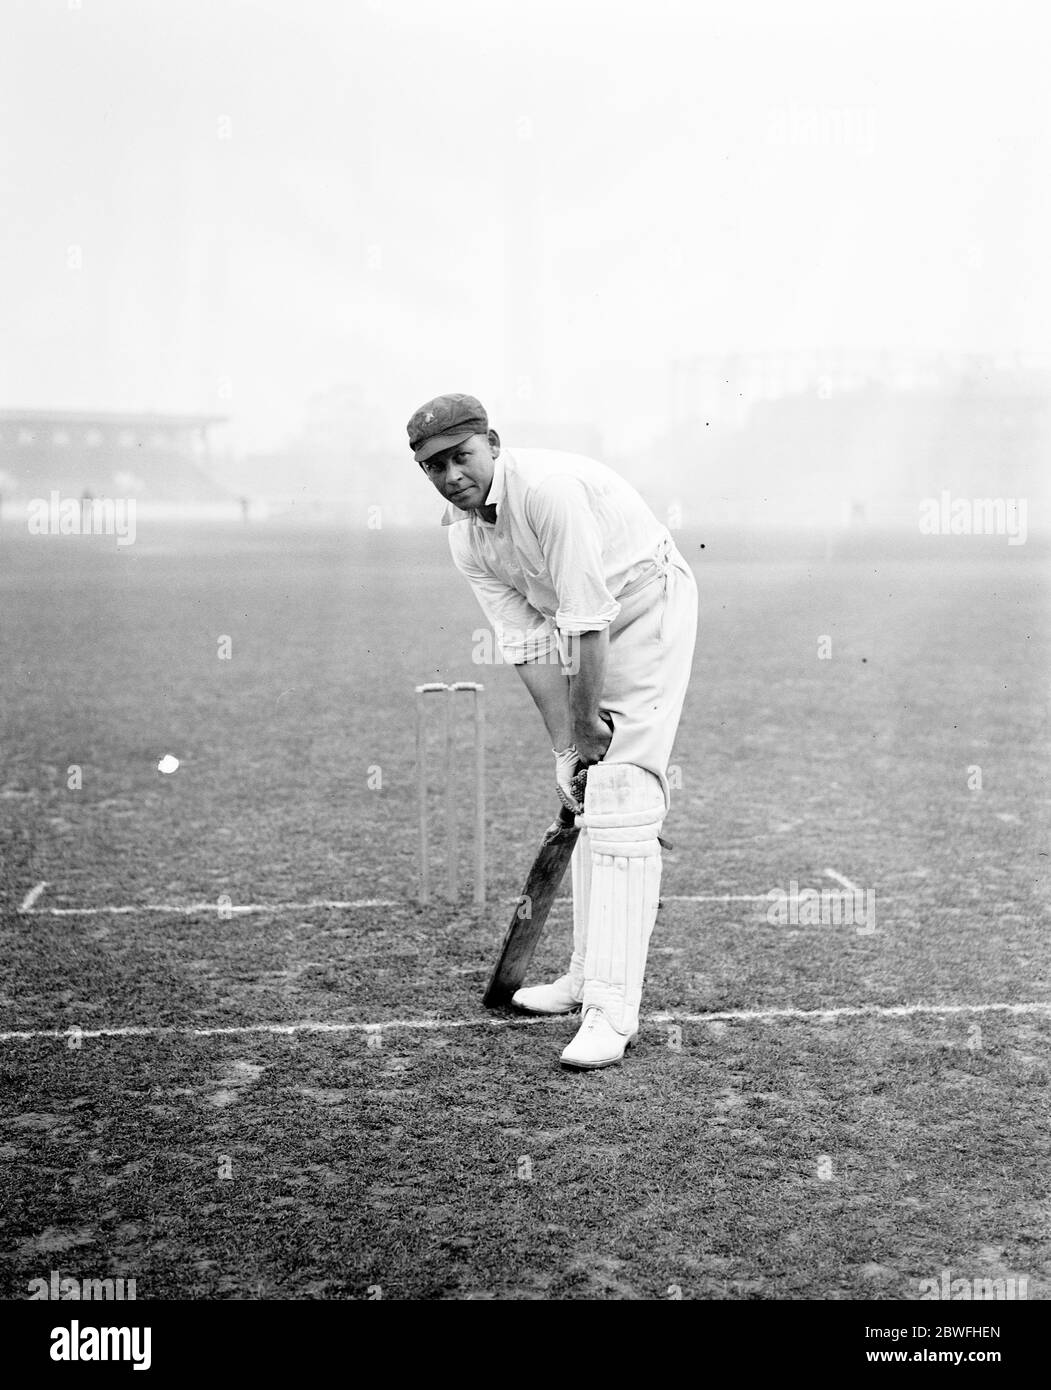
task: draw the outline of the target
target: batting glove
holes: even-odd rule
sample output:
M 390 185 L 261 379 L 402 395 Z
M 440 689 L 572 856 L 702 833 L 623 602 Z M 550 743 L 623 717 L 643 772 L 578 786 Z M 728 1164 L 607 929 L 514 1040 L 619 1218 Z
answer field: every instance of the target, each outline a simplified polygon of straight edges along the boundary
M 574 783 L 574 779 L 581 765 L 576 747 L 572 745 L 563 751 L 552 749 L 556 762 L 556 783 L 559 796 L 564 806 L 576 814 L 582 814 L 583 806 L 578 802 Z

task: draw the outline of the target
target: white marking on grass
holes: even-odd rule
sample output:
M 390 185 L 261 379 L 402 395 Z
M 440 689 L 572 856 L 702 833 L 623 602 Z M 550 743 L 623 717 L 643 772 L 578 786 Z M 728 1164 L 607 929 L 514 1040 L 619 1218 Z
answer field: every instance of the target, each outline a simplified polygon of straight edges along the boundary
M 833 869 L 827 867 L 824 871 L 825 875 L 837 882 L 845 889 L 856 894 L 865 892 L 860 887 Z
M 518 1017 L 481 1017 L 469 1019 L 395 1019 L 377 1022 L 306 1022 L 192 1027 L 114 1026 L 95 1029 L 25 1030 L 0 1033 L 0 1042 L 46 1039 L 175 1036 L 212 1037 L 269 1034 L 289 1036 L 299 1033 L 377 1033 L 393 1029 L 420 1032 L 486 1027 L 502 1028 L 549 1023 L 548 1017 L 523 1015 Z M 766 1022 L 780 1019 L 827 1022 L 845 1018 L 887 1018 L 1002 1013 L 1018 1016 L 1051 1015 L 1051 1002 L 1022 1002 L 937 1005 L 919 1004 L 892 1006 L 861 1005 L 812 1010 L 791 1009 L 731 1010 L 699 1014 L 659 1013 L 644 1016 L 643 1022 L 664 1025 L 671 1023 Z
M 661 895 L 661 902 L 699 903 L 706 902 L 720 903 L 737 902 L 770 902 L 769 892 L 762 894 L 723 894 L 709 895 L 705 894 L 691 895 Z
M 19 913 L 26 913 L 31 910 L 47 886 L 47 881 L 42 881 L 29 890 L 25 896 L 19 908 Z
M 224 905 L 214 902 L 183 904 L 106 905 L 94 907 L 59 907 L 32 909 L 20 909 L 27 915 L 41 915 L 59 917 L 111 915 L 129 915 L 139 913 L 161 913 L 171 915 L 196 915 L 204 913 L 231 915 L 242 915 L 288 911 L 303 911 L 312 909 L 349 910 L 408 905 L 398 900 L 363 899 L 346 901 L 334 900 L 321 900 L 264 904 Z
M 113 915 L 132 915 L 138 913 L 155 913 L 184 916 L 222 912 L 229 915 L 243 915 L 316 910 L 356 910 L 376 908 L 416 908 L 416 904 L 406 899 L 313 900 L 298 902 L 261 903 L 221 906 L 216 902 L 180 904 L 103 905 L 91 907 L 56 907 L 34 908 L 28 894 L 19 911 L 24 915 L 40 915 L 58 917 Z M 769 893 L 757 894 L 708 894 L 662 895 L 662 903 L 702 903 L 769 902 Z M 561 897 L 554 900 L 553 907 L 563 907 L 571 904 L 571 897 Z M 519 897 L 509 897 L 503 900 L 509 907 L 520 903 Z
M 862 1005 L 858 1006 L 842 1006 L 814 1010 L 784 1009 L 727 1011 L 702 1014 L 656 1014 L 648 1016 L 644 1021 L 659 1023 L 709 1023 L 719 1021 L 764 1022 L 783 1018 L 802 1021 L 834 1021 L 841 1018 L 887 1018 L 921 1016 L 949 1016 L 979 1013 L 1003 1012 L 1015 1015 L 1051 1015 L 1051 1002 L 1028 1001 L 1020 1004 L 992 1003 L 940 1005 L 919 1004 L 891 1006 Z

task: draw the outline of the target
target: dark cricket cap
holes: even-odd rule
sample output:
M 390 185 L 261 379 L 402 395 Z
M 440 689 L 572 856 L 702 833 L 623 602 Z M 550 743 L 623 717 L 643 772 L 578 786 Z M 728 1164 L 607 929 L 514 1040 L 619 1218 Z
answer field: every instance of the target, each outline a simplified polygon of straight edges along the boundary
M 486 410 L 474 396 L 453 393 L 441 395 L 429 401 L 416 410 L 408 422 L 409 445 L 417 462 L 422 462 L 438 452 L 450 448 L 476 433 L 487 434 L 489 427 Z

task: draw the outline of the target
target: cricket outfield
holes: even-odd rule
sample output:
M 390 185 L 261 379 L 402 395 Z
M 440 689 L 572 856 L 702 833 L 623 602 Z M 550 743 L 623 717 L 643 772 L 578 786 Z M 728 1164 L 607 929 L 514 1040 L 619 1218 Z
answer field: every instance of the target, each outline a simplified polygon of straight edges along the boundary
M 1031 792 L 1047 752 L 1047 562 L 1035 542 L 1011 549 L 991 538 L 915 537 L 905 546 L 679 532 L 676 539 L 697 573 L 702 611 L 694 677 L 676 748 L 661 911 L 651 949 L 639 1042 L 623 1066 L 581 1077 L 557 1066 L 575 1019 L 521 1020 L 483 1010 L 480 997 L 524 873 L 554 812 L 550 749 L 524 688 L 509 669 L 474 664 L 482 618 L 448 560 L 444 533 L 140 527 L 132 546 L 103 537 L 32 537 L 8 524 L 1 531 L 3 770 L 0 774 L 4 1297 L 23 1298 L 38 1278 L 135 1279 L 139 1298 L 911 1298 L 946 1269 L 970 1280 L 1028 1279 L 1029 1298 L 1048 1297 L 1047 1116 L 1051 990 L 1047 945 L 1048 795 Z M 489 905 L 473 910 L 466 835 L 460 903 L 418 907 L 413 689 L 422 681 L 485 682 Z M 560 973 L 567 949 L 568 903 L 556 903 L 530 978 Z M 863 923 L 821 909 L 834 893 L 866 895 Z M 439 862 L 443 795 L 436 783 L 429 801 Z

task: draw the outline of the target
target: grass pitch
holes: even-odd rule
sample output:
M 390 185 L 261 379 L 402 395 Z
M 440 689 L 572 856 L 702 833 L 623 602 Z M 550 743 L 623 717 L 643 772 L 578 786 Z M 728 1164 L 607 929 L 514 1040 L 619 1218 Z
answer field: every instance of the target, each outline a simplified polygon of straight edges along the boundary
M 1046 570 L 1040 553 L 981 541 L 909 554 L 679 534 L 701 584 L 701 618 L 694 681 L 680 730 L 662 909 L 650 956 L 640 1041 L 623 1067 L 581 1077 L 557 1066 L 575 1021 L 490 1018 L 478 1001 L 515 894 L 554 805 L 544 731 L 513 671 L 471 664 L 480 615 L 447 559 L 444 534 L 141 530 L 138 544 L 120 551 L 104 538 L 30 538 L 5 528 L 0 543 L 2 670 L 0 1073 L 5 1297 L 24 1298 L 31 1278 L 135 1277 L 140 1298 L 911 1298 L 925 1278 L 1027 1278 L 1029 1298 L 1048 1296 L 1051 1241 L 1047 1216 L 1049 975 L 1046 896 Z M 424 680 L 484 679 L 488 719 L 490 908 L 480 917 L 469 908 L 469 815 L 464 814 L 463 904 L 416 908 L 412 686 Z M 770 890 L 836 888 L 840 878 L 875 893 L 875 928 L 768 921 Z M 538 953 L 534 979 L 563 968 L 569 912 L 560 904 Z M 431 798 L 441 882 L 440 798 Z M 181 759 L 172 777 L 156 772 L 164 753 Z

